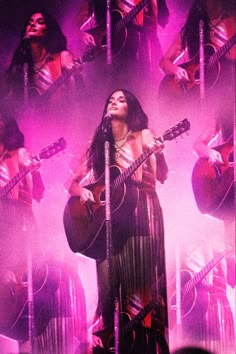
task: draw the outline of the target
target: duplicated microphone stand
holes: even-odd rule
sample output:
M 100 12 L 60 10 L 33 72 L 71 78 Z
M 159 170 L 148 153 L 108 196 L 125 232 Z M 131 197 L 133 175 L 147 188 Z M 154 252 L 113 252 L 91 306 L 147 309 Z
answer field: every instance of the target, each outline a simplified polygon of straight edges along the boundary
M 111 215 L 110 192 L 110 152 L 109 154 L 110 149 L 110 145 L 108 140 L 106 140 L 104 145 L 105 165 L 105 210 L 106 232 L 106 258 L 108 262 L 108 268 L 109 290 L 109 305 L 112 310 L 114 314 L 114 336 L 115 340 L 114 344 L 114 348 L 110 348 L 115 354 L 119 354 L 119 304 L 117 300 L 114 302 L 113 274 L 112 263 L 112 228 Z
M 34 310 L 33 291 L 32 262 L 32 253 L 30 241 L 30 233 L 27 226 L 27 222 L 22 227 L 26 235 L 27 243 L 27 280 L 28 290 L 27 294 L 28 300 L 28 323 L 29 345 L 29 354 L 33 354 L 34 340 Z M 24 107 L 28 107 L 29 101 L 29 50 L 30 50 L 28 41 L 26 41 L 24 45 L 23 52 L 24 63 L 23 64 L 24 86 Z
M 108 263 L 108 272 L 110 283 L 109 295 L 110 294 L 109 304 L 114 313 L 114 339 L 115 337 L 114 350 L 115 354 L 119 354 L 119 303 L 117 299 L 114 300 L 113 278 L 112 265 L 112 227 L 111 218 L 110 195 L 110 155 L 109 153 L 110 149 L 110 145 L 108 140 L 106 139 L 104 146 L 105 162 L 105 191 L 106 223 L 106 256 Z M 111 0 L 106 0 L 106 34 L 107 56 L 107 65 L 111 71 L 112 59 L 111 33 Z

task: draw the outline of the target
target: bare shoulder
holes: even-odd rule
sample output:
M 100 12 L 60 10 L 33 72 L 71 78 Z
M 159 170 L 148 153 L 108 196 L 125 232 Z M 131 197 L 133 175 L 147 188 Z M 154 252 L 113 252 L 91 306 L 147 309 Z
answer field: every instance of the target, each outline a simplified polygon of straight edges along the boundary
M 18 149 L 18 154 L 19 162 L 24 164 L 24 163 L 28 162 L 32 155 L 28 149 L 24 147 L 22 147 Z
M 153 140 L 154 136 L 155 136 L 153 131 L 150 129 L 143 129 L 142 132 L 142 137 L 143 143 L 144 145 L 148 145 L 153 142 Z
M 74 65 L 74 58 L 73 54 L 69 51 L 62 51 L 60 54 L 61 59 L 61 63 L 62 67 L 70 68 L 70 67 Z

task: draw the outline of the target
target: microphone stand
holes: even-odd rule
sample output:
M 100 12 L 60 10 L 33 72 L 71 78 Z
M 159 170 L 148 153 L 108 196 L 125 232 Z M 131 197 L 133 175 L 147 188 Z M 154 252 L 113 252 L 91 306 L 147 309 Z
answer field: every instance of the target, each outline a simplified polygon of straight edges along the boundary
M 112 64 L 112 56 L 111 39 L 111 2 L 112 1 L 108 0 L 106 2 L 106 32 L 107 56 L 107 64 Z
M 200 56 L 199 60 L 200 66 L 200 104 L 201 114 L 203 118 L 205 115 L 205 70 L 205 62 L 204 43 L 204 21 L 201 19 L 199 23 L 199 45 L 200 51 L 199 49 Z
M 29 346 L 29 354 L 33 354 L 34 350 L 34 308 L 33 285 L 33 274 L 32 253 L 30 241 L 30 236 L 28 228 L 26 221 L 23 226 L 23 230 L 24 230 L 26 234 L 27 244 L 27 281 L 28 289 L 27 287 L 28 307 L 28 324 Z M 29 98 L 29 67 L 30 39 L 26 37 L 23 40 L 23 45 L 22 49 L 23 59 L 24 95 L 24 108 L 28 108 Z
M 24 106 L 27 107 L 28 107 L 29 99 L 29 89 L 28 91 L 29 85 L 29 61 L 30 43 L 30 39 L 26 37 L 23 40 L 22 55 L 23 53 L 23 69 L 24 87 Z
M 111 310 L 114 314 L 114 331 L 115 345 L 114 349 L 112 348 L 116 354 L 119 354 L 119 318 L 117 314 L 119 308 L 117 300 L 115 307 L 114 296 L 113 282 L 112 251 L 112 228 L 111 215 L 110 192 L 110 144 L 107 138 L 108 133 L 111 131 L 111 125 L 110 118 L 106 117 L 107 122 L 104 129 L 104 133 L 106 137 L 104 146 L 105 166 L 105 211 L 106 233 L 106 257 L 108 265 L 109 292 L 109 306 Z

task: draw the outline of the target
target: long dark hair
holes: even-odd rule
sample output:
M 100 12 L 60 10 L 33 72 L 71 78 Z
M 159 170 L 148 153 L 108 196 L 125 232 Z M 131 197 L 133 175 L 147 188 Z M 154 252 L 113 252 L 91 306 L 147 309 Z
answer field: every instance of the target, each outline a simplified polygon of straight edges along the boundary
M 36 13 L 42 13 L 47 27 L 47 31 L 46 36 L 43 43 L 48 53 L 54 54 L 62 51 L 67 49 L 67 42 L 66 38 L 61 29 L 56 19 L 48 13 L 43 9 L 38 9 L 33 11 L 31 15 L 25 23 L 20 37 L 20 41 L 17 47 L 14 52 L 10 65 L 6 73 L 5 81 L 6 83 L 6 91 L 12 98 L 13 96 L 14 104 L 16 107 L 20 106 L 24 100 L 23 93 L 24 95 L 24 63 L 27 62 L 28 66 L 28 75 L 29 83 L 31 83 L 33 79 L 34 69 L 34 65 L 30 47 L 30 40 L 24 38 L 25 36 L 26 27 L 31 16 Z
M 181 31 L 182 39 L 182 49 L 187 47 L 189 55 L 191 58 L 198 52 L 199 48 L 199 26 L 200 20 L 203 20 L 204 26 L 204 43 L 210 43 L 210 37 L 209 16 L 208 14 L 206 0 L 195 0 L 191 7 L 185 24 Z
M 114 155 L 115 151 L 114 144 L 114 140 L 111 129 L 111 125 L 106 126 L 107 125 L 106 114 L 107 108 L 110 98 L 114 93 L 118 91 L 122 91 L 127 101 L 128 107 L 128 114 L 127 119 L 128 129 L 133 132 L 140 131 L 148 127 L 148 118 L 141 106 L 137 98 L 130 92 L 126 90 L 122 89 L 117 89 L 107 98 L 103 112 L 101 123 L 99 125 L 96 130 L 91 144 L 87 151 L 87 155 L 88 161 L 87 165 L 88 169 L 93 168 L 96 179 L 104 172 L 105 161 L 104 156 L 104 144 L 107 139 L 110 144 L 110 149 L 111 163 L 114 163 L 115 158 Z
M 204 26 L 204 40 L 205 44 L 211 43 L 210 36 L 210 20 L 208 12 L 207 4 L 207 0 L 195 0 L 190 8 L 188 16 L 186 22 L 181 31 L 182 39 L 182 47 L 183 49 L 187 47 L 189 54 L 191 58 L 198 52 L 199 48 L 199 24 L 200 20 L 203 20 Z M 219 5 L 221 9 L 221 13 L 222 17 L 227 17 L 233 14 L 235 17 L 235 0 L 218 0 L 218 2 L 216 1 L 216 5 Z
M 15 150 L 19 148 L 24 147 L 24 144 L 25 140 L 24 135 L 21 131 L 18 125 L 16 120 L 10 115 L 6 115 L 6 114 L 0 112 L 0 118 L 4 123 L 4 135 L 3 140 L 4 148 L 9 151 Z
M 11 60 L 10 68 L 15 65 L 22 65 L 24 62 L 24 51 L 28 49 L 29 41 L 25 41 L 25 36 L 26 28 L 28 24 L 30 18 L 33 14 L 37 13 L 41 13 L 45 21 L 47 32 L 46 30 L 46 35 L 44 41 L 44 45 L 47 51 L 52 54 L 60 52 L 67 49 L 67 40 L 61 29 L 59 24 L 55 18 L 44 9 L 36 9 L 29 17 L 25 23 L 23 29 L 21 33 L 20 41 L 13 55 L 12 62 Z M 32 59 L 29 51 L 29 64 Z

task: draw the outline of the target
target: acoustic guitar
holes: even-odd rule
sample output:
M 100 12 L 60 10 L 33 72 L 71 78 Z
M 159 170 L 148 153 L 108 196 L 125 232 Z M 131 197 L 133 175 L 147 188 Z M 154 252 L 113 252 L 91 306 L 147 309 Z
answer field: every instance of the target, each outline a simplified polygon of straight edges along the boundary
M 27 166 L 22 167 L 20 170 L 5 186 L 0 189 L 0 199 L 7 196 L 10 191 L 30 172 L 32 172 L 35 168 L 35 164 L 32 163 Z M 34 156 L 35 160 L 39 161 L 50 158 L 51 157 L 57 153 L 63 150 L 66 146 L 66 142 L 64 138 L 63 137 L 47 146 L 40 151 L 39 154 Z
M 141 324 L 144 319 L 148 313 L 158 305 L 152 301 L 145 306 L 138 314 L 131 318 L 129 314 L 125 312 L 121 312 L 119 316 L 119 349 L 121 353 L 131 353 L 137 333 L 136 332 L 137 329 Z M 114 329 L 110 329 L 94 332 L 93 335 L 99 336 L 102 341 L 104 347 L 108 353 L 115 353 L 115 346 Z M 142 327 L 143 331 L 147 329 Z
M 10 279 L 0 280 L 0 334 L 16 340 L 28 340 L 29 336 L 28 321 L 29 312 L 28 305 L 28 290 L 27 267 L 19 267 L 16 271 L 7 276 L 12 278 Z M 39 336 L 45 329 L 49 321 L 53 316 L 47 304 L 50 298 L 54 295 L 58 288 L 61 280 L 61 271 L 57 266 L 47 263 L 33 268 L 32 276 L 33 282 L 34 312 L 34 336 Z
M 76 196 L 70 197 L 66 205 L 63 218 L 65 231 L 68 243 L 72 251 L 81 253 L 91 258 L 100 259 L 105 257 L 105 177 L 104 174 L 94 183 L 86 186 L 94 194 L 95 203 L 87 203 L 83 206 L 80 202 L 80 197 Z M 110 166 L 111 186 L 111 202 L 112 226 L 113 240 L 115 237 L 121 224 L 125 224 L 129 215 L 133 212 L 137 204 L 138 194 L 137 186 L 131 182 L 130 177 L 137 169 L 156 149 L 156 143 L 152 147 L 148 148 L 126 169 L 122 171 L 116 166 Z M 184 119 L 176 125 L 165 132 L 163 135 L 156 139 L 156 141 L 163 141 L 172 140 L 190 129 L 190 124 L 188 120 Z
M 203 280 L 210 271 L 225 257 L 227 253 L 232 253 L 232 250 L 226 250 L 225 254 L 219 254 L 208 262 L 198 273 L 194 273 L 190 271 L 186 270 L 181 270 L 180 275 L 180 299 L 181 313 L 182 321 L 186 324 L 190 324 L 194 321 L 198 321 L 202 319 L 206 313 L 209 303 L 209 293 L 207 285 Z M 168 316 L 170 329 L 173 329 L 176 324 L 177 301 L 176 290 L 176 283 L 174 280 L 170 285 L 169 306 L 169 314 Z
M 159 87 L 159 97 L 169 97 L 182 98 L 190 96 L 199 95 L 200 85 L 200 64 L 199 53 L 197 53 L 192 60 L 186 63 L 179 65 L 186 70 L 188 74 L 190 81 L 182 82 L 176 82 L 174 75 L 166 75 L 162 80 Z M 236 42 L 236 34 L 234 34 L 222 47 L 217 50 L 215 48 L 212 44 L 206 44 L 204 47 L 204 54 L 205 60 L 204 64 L 205 78 L 205 90 L 208 91 L 213 88 L 218 80 L 220 73 L 220 59 L 227 54 L 227 53 L 232 47 Z
M 88 50 L 85 54 L 78 58 L 74 60 L 74 66 L 70 69 L 65 70 L 60 77 L 59 77 L 50 85 L 46 91 L 41 92 L 38 88 L 32 87 L 29 88 L 29 92 L 30 102 L 33 107 L 40 107 L 40 105 L 45 104 L 58 89 L 71 77 L 76 74 L 81 73 L 82 69 L 82 64 L 86 62 L 90 62 L 100 55 L 104 52 L 104 48 L 93 47 L 92 48 Z
M 129 25 L 138 13 L 146 6 L 147 6 L 150 0 L 141 0 L 137 5 L 133 7 L 131 11 L 124 15 L 117 9 L 111 10 L 111 44 L 112 52 L 113 56 L 118 56 L 123 50 L 127 43 L 129 30 L 128 29 Z M 107 45 L 106 26 L 106 19 L 104 19 L 99 25 L 93 28 L 86 29 L 87 27 L 87 21 L 85 25 L 82 25 L 80 29 L 90 34 L 94 37 L 95 42 L 98 47 L 102 47 Z M 132 33 L 132 37 L 129 43 L 129 47 L 132 46 L 131 52 L 136 54 L 139 44 L 139 32 L 135 29 Z
M 213 148 L 220 152 L 224 163 L 223 165 L 217 164 L 210 166 L 207 158 L 199 158 L 194 167 L 192 173 L 192 187 L 197 206 L 200 212 L 204 214 L 208 214 L 220 219 L 224 219 L 228 213 L 234 213 L 234 175 L 233 152 L 233 144 L 227 143 Z

